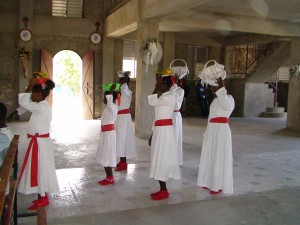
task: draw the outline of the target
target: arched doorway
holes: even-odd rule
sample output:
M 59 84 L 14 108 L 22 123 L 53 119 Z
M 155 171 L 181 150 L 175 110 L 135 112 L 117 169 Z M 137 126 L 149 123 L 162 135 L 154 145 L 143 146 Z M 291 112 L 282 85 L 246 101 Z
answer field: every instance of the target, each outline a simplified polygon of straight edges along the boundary
M 56 54 L 53 58 L 53 79 L 56 85 L 56 86 L 53 90 L 53 103 L 52 107 L 53 111 L 53 121 L 63 121 L 65 122 L 70 121 L 74 121 L 82 119 L 82 88 L 81 90 L 82 82 L 82 61 L 79 55 L 73 51 L 67 50 L 62 50 Z

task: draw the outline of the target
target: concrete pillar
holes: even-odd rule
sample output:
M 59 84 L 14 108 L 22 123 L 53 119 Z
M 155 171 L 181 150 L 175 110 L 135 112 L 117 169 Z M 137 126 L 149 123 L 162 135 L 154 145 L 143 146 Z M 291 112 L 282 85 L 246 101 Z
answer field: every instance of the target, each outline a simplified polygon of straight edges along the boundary
M 290 128 L 300 130 L 300 85 L 298 81 L 298 83 L 292 82 L 291 76 L 290 75 L 289 88 L 288 98 L 287 119 L 287 127 Z M 294 38 L 292 39 L 291 48 L 291 64 L 300 64 L 300 51 L 299 53 L 300 45 L 300 38 Z
M 114 78 L 114 62 L 115 58 L 114 57 L 115 47 L 115 43 L 114 39 L 104 37 L 103 40 L 103 69 L 102 84 L 108 83 L 112 83 Z M 105 107 L 106 107 L 102 99 L 102 112 Z M 103 93 L 103 88 L 102 91 Z M 103 99 L 103 94 L 102 97 Z
M 153 123 L 154 117 L 154 109 L 148 105 L 147 96 L 153 92 L 156 83 L 155 74 L 159 66 L 155 65 L 151 66 L 150 64 L 148 67 L 148 73 L 146 73 L 146 66 L 143 62 L 140 52 L 144 47 L 147 42 L 151 39 L 159 40 L 159 29 L 158 22 L 154 21 L 139 21 L 137 29 L 137 66 L 136 89 L 136 98 L 135 121 L 135 128 L 136 136 L 140 138 L 147 139 L 152 134 L 151 128 Z
M 116 72 L 122 70 L 123 62 L 123 40 L 115 40 L 114 49 L 115 49 L 114 52 L 115 53 L 114 56 L 114 80 L 117 81 L 119 80 L 118 76 Z
M 175 58 L 175 34 L 173 33 L 164 33 L 163 53 L 163 69 L 164 69 L 168 68 L 170 64 Z

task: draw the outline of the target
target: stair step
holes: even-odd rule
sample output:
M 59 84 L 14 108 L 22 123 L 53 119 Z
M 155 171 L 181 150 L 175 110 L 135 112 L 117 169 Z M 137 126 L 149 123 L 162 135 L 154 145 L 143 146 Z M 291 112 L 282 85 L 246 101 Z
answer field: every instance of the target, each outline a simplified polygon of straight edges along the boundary
M 284 113 L 284 109 L 286 108 L 283 107 L 267 107 L 266 112 L 282 113 Z
M 282 112 L 284 113 L 276 112 L 262 112 L 260 116 L 260 117 L 269 118 L 281 118 L 286 117 L 286 113 Z

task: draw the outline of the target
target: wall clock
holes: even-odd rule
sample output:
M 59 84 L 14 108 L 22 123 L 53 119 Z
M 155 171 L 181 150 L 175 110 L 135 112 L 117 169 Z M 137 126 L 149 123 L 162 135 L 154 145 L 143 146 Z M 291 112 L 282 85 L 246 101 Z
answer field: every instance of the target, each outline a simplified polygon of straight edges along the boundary
M 90 35 L 90 39 L 91 43 L 96 45 L 100 43 L 102 41 L 102 37 L 100 33 L 96 32 L 95 32 Z
M 21 30 L 19 34 L 19 36 L 22 41 L 27 42 L 31 40 L 32 36 L 32 34 L 30 30 L 26 28 L 25 28 Z

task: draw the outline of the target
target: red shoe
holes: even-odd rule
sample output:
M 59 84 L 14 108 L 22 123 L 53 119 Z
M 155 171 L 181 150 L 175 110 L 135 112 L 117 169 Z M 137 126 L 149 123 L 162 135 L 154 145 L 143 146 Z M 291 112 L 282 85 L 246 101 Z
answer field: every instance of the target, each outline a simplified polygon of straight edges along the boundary
M 48 201 L 49 203 L 48 194 L 47 193 L 44 197 L 40 197 L 45 199 L 45 201 Z M 31 202 L 35 203 L 33 204 L 37 203 L 39 199 L 37 199 Z
M 118 167 L 118 164 L 115 170 L 116 171 L 122 171 L 127 170 L 127 163 L 121 162 L 120 163 Z
M 170 196 L 169 195 L 168 191 L 159 191 L 157 194 L 151 197 L 152 200 L 161 200 L 166 199 Z
M 152 197 L 160 193 L 160 191 L 152 193 L 149 195 Z
M 35 203 L 29 207 L 27 209 L 31 211 L 33 210 L 37 210 L 38 207 L 44 207 L 48 205 L 49 205 L 49 200 L 45 198 L 39 198 L 36 203 Z
M 118 163 L 117 163 L 116 167 L 119 167 L 121 163 L 121 161 Z
M 212 195 L 215 195 L 221 193 L 223 191 L 221 190 L 220 190 L 216 192 L 214 191 L 210 191 L 211 196 Z
M 114 184 L 114 178 L 112 177 L 108 177 L 98 182 L 98 184 L 103 185 L 103 186 L 106 185 Z

